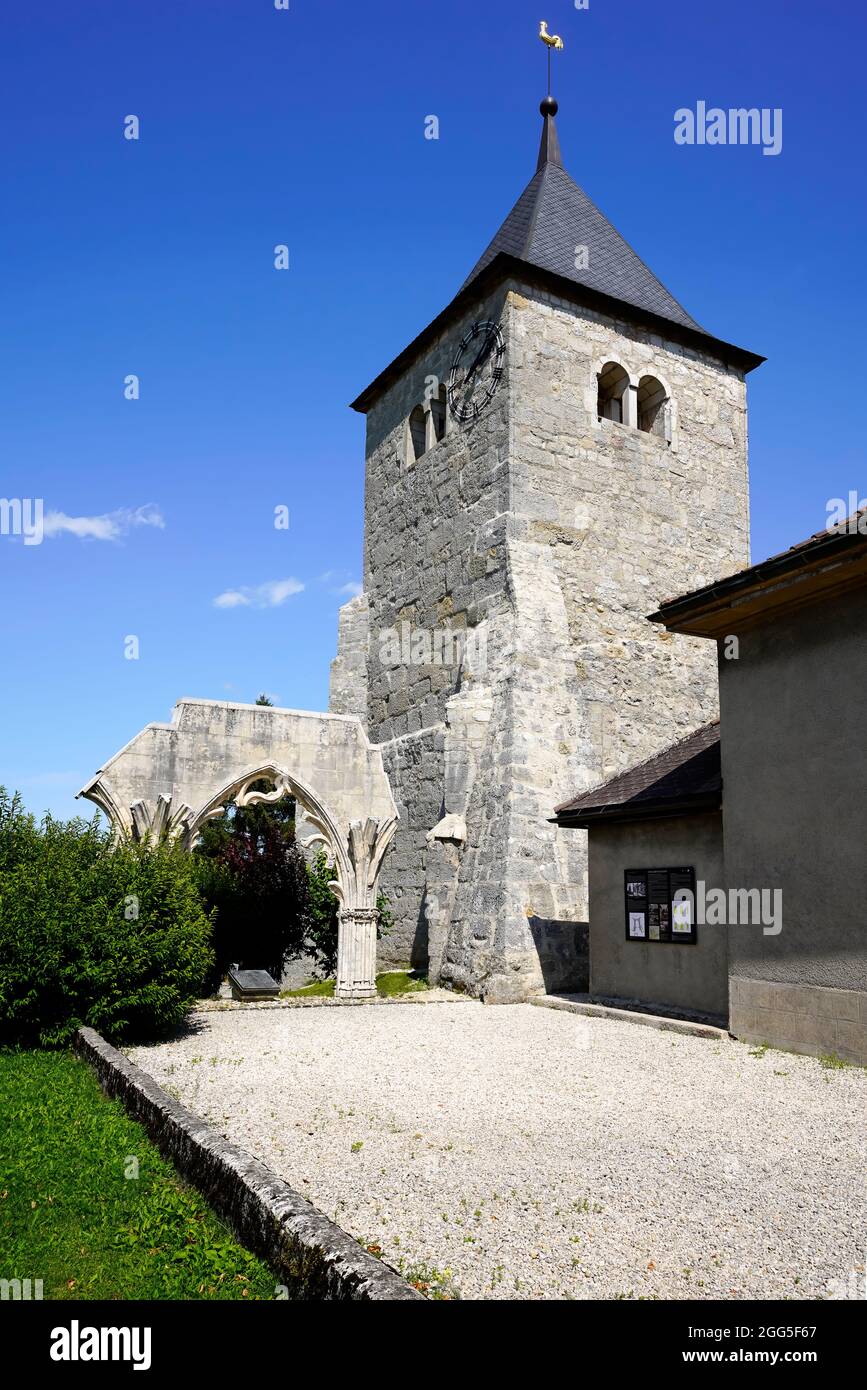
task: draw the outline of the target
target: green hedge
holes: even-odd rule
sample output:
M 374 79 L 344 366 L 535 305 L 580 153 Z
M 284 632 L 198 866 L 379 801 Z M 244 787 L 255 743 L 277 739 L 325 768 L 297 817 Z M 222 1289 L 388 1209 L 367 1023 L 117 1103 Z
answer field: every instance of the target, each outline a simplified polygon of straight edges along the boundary
M 59 822 L 47 816 L 39 825 L 23 809 L 19 798 L 0 788 L 0 1040 L 47 1046 L 60 1044 L 83 1022 L 114 1041 L 149 1038 L 175 1029 L 199 994 L 212 963 L 209 918 L 201 902 L 189 856 L 172 846 L 124 843 L 113 847 L 110 833 L 95 822 Z

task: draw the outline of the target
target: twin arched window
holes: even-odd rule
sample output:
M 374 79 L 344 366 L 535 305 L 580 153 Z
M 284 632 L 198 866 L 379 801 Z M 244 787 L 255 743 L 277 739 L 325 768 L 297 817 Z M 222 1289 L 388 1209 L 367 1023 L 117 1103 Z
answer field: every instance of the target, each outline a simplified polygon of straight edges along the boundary
M 638 429 L 661 438 L 668 438 L 670 433 L 667 427 L 668 399 L 665 389 L 657 379 L 651 376 L 645 376 L 640 379 L 637 392 L 637 421 Z
M 411 412 L 408 423 L 407 462 L 412 463 L 420 459 L 426 450 L 426 415 L 422 405 L 417 405 Z
M 657 378 L 647 375 L 640 377 L 637 388 L 632 386 L 628 373 L 618 362 L 608 361 L 598 373 L 597 414 L 600 419 L 607 419 L 632 427 L 670 442 L 671 436 L 670 401 L 666 389 Z
M 446 430 L 447 408 L 447 394 L 445 386 L 440 386 L 437 397 L 431 399 L 430 406 L 431 421 L 433 434 L 433 443 L 438 443 L 444 438 Z
M 427 451 L 444 438 L 446 432 L 447 410 L 447 394 L 445 385 L 440 385 L 436 396 L 430 397 L 427 411 L 422 404 L 414 406 L 407 421 L 406 460 L 407 465 L 411 465 L 419 460 Z
M 618 363 L 610 362 L 604 365 L 598 376 L 598 397 L 597 412 L 600 417 L 622 423 L 626 423 L 624 416 L 624 395 L 629 387 L 629 378 L 627 372 Z

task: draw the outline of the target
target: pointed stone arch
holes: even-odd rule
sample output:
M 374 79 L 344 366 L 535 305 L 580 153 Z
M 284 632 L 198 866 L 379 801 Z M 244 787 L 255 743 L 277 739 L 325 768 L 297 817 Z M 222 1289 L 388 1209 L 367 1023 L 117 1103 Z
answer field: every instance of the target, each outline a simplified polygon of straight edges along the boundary
M 298 801 L 316 832 L 306 843 L 322 842 L 333 859 L 336 879 L 329 885 L 339 904 L 337 998 L 349 999 L 375 996 L 377 892 L 380 867 L 397 825 L 397 812 L 379 748 L 370 745 L 361 722 L 355 717 L 208 701 L 181 700 L 171 724 L 151 724 L 103 766 L 80 793 L 103 809 L 118 836 L 172 838 L 191 851 L 201 827 L 233 801 L 239 805 L 273 802 L 290 795 Z M 272 782 L 272 790 L 255 790 L 256 782 Z
M 187 848 L 192 849 L 199 832 L 206 822 L 222 814 L 228 804 L 233 803 L 241 807 L 258 804 L 272 804 L 288 796 L 295 798 L 303 807 L 310 822 L 314 825 L 333 856 L 339 875 L 338 882 L 347 882 L 351 873 L 349 855 L 335 815 L 318 795 L 290 770 L 273 761 L 246 769 L 227 783 L 206 802 L 192 817 L 184 833 L 184 842 Z M 273 781 L 275 788 L 273 792 L 253 791 L 252 784 L 264 780 Z

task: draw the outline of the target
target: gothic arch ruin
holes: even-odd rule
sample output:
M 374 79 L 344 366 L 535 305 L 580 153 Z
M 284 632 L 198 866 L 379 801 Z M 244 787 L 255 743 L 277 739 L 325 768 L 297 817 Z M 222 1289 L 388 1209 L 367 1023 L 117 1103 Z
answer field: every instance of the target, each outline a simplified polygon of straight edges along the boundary
M 215 701 L 179 700 L 171 724 L 150 724 L 104 765 L 79 794 L 101 807 L 117 833 L 137 839 L 169 836 L 191 849 L 202 825 L 233 801 L 238 805 L 272 802 L 290 794 L 300 803 L 315 832 L 308 842 L 321 842 L 333 860 L 336 875 L 331 887 L 339 903 L 339 936 L 336 996 L 347 1000 L 375 996 L 377 893 L 379 870 L 397 825 L 397 813 L 379 749 L 370 744 L 359 720 L 353 716 L 319 714 Z M 263 779 L 274 784 L 271 792 L 253 789 Z

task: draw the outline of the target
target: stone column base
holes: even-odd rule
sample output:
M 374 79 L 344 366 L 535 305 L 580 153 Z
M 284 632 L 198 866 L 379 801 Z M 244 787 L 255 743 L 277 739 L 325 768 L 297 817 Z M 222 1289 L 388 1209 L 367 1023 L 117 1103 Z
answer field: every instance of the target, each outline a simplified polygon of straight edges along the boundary
M 348 984 L 343 986 L 335 985 L 335 998 L 340 1000 L 349 1001 L 376 998 L 377 992 L 375 984 L 371 986 L 359 984 L 355 985 Z

